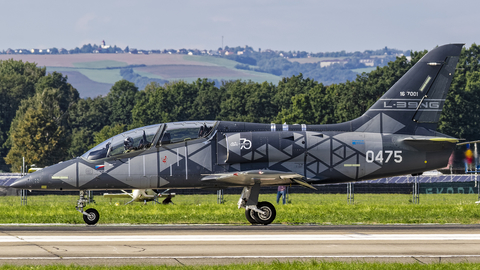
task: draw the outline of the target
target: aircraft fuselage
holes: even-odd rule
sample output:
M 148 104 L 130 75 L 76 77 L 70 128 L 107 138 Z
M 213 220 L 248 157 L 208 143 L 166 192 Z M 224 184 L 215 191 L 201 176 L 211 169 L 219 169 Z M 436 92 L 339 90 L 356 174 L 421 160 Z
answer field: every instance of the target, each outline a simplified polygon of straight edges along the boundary
M 246 171 L 273 171 L 294 173 L 305 176 L 308 183 L 317 184 L 347 182 L 379 178 L 403 174 L 413 174 L 433 169 L 444 167 L 455 145 L 448 141 L 432 143 L 430 150 L 426 145 L 417 146 L 404 140 L 414 136 L 409 135 L 387 134 L 367 132 L 359 132 L 309 131 L 309 126 L 292 125 L 286 126 L 228 122 L 213 122 L 213 130 L 208 136 L 165 145 L 158 144 L 150 148 L 90 161 L 81 157 L 54 165 L 32 174 L 26 179 L 25 188 L 33 189 L 80 190 L 182 188 L 222 188 L 238 186 L 253 185 L 253 183 L 232 180 L 222 181 L 213 181 L 205 180 L 205 176 Z M 292 184 L 289 179 L 276 178 L 262 181 L 262 185 Z M 243 131 L 238 130 L 239 125 L 253 126 Z M 191 122 L 193 126 L 201 126 L 203 122 Z M 224 132 L 235 127 L 234 132 Z

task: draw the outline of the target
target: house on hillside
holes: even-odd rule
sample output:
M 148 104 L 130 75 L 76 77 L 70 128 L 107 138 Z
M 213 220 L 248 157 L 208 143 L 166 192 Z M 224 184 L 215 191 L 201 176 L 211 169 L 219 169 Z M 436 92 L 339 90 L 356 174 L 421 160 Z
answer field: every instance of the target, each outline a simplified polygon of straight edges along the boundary
M 340 59 L 337 59 L 333 60 L 324 60 L 320 62 L 320 67 L 327 67 L 334 64 L 339 64 L 343 65 L 347 63 L 348 61 L 349 60 Z
M 366 66 L 368 66 L 373 67 L 374 65 L 374 59 L 360 59 L 359 62 L 362 63 Z

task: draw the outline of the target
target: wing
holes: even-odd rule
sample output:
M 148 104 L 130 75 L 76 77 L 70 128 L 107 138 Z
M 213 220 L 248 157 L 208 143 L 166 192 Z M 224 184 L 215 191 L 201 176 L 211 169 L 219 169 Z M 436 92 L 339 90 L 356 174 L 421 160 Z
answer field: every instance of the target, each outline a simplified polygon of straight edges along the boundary
M 249 171 L 245 171 L 235 172 L 216 174 L 207 175 L 201 179 L 205 181 L 223 183 L 235 186 L 250 186 L 259 183 L 264 186 L 273 185 L 288 185 L 294 183 L 296 183 L 313 189 L 317 189 L 312 186 L 304 181 L 304 177 L 299 174 L 291 172 L 276 171 L 270 170 L 253 170 Z

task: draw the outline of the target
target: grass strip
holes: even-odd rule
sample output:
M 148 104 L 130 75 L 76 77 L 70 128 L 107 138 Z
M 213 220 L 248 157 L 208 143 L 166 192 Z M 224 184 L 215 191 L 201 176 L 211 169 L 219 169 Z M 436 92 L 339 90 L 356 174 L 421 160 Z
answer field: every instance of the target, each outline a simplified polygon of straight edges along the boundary
M 288 205 L 275 205 L 277 210 L 277 217 L 274 223 L 291 224 L 406 224 L 439 223 L 477 224 L 480 220 L 480 206 L 475 204 L 477 194 L 424 194 L 420 196 L 420 204 L 411 204 L 411 195 L 393 194 L 357 194 L 353 205 L 347 203 L 347 197 L 343 194 L 290 194 Z M 238 209 L 236 205 L 239 195 L 225 195 L 225 204 L 217 204 L 217 195 L 178 195 L 173 200 L 175 204 L 171 205 L 154 204 L 150 202 L 145 205 L 138 202 L 124 205 L 129 199 L 109 199 L 98 196 L 94 197 L 96 203 L 90 204 L 86 208 L 96 208 L 100 213 L 100 224 L 124 223 L 135 224 L 248 224 L 245 218 L 243 209 Z M 61 195 L 48 195 L 44 196 L 29 196 L 27 205 L 22 206 L 19 197 L 0 197 L 0 206 L 2 213 L 0 217 L 0 223 L 53 223 L 84 224 L 82 217 L 75 209 L 77 196 Z M 275 203 L 276 194 L 261 194 L 260 200 Z
M 312 260 L 307 262 L 296 261 L 290 262 L 254 263 L 238 264 L 216 265 L 173 266 L 165 265 L 149 265 L 101 266 L 92 266 L 64 265 L 45 265 L 41 266 L 29 265 L 22 266 L 10 265 L 4 265 L 0 266 L 0 270 L 8 269 L 52 270 L 62 270 L 66 269 L 83 270 L 103 270 L 107 269 L 118 270 L 126 270 L 143 269 L 147 270 L 154 269 L 170 269 L 174 270 L 179 269 L 211 270 L 224 269 L 241 269 L 249 270 L 260 269 L 289 270 L 293 269 L 297 270 L 310 269 L 323 269 L 346 270 L 358 269 L 381 270 L 412 269 L 417 270 L 424 270 L 463 269 L 467 270 L 472 269 L 480 269 L 480 264 L 476 263 L 440 263 L 426 264 L 414 263 L 410 264 L 396 263 L 376 263 L 354 262 L 349 263 L 343 262 L 330 262 L 316 261 Z

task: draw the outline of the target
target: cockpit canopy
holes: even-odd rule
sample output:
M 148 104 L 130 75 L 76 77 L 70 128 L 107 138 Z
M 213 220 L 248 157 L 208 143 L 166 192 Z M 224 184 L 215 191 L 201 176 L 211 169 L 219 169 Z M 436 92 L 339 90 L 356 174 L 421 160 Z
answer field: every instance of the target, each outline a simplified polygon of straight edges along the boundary
M 81 156 L 88 160 L 95 160 L 118 155 L 151 148 L 154 145 L 158 147 L 165 145 L 178 143 L 199 138 L 205 138 L 211 135 L 213 130 L 216 125 L 216 121 L 189 121 L 185 122 L 176 122 L 152 125 L 134 129 L 117 135 L 99 144 Z

